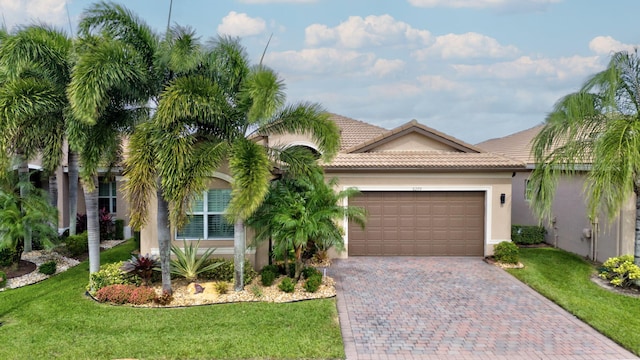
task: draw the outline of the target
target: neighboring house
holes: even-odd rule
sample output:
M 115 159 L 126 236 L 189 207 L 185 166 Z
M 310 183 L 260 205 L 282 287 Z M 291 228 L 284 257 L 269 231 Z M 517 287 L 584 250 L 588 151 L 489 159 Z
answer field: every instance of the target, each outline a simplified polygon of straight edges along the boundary
M 558 184 L 556 195 L 554 199 L 551 223 L 546 221 L 541 224 L 547 229 L 546 242 L 555 246 L 588 258 L 603 261 L 610 257 L 618 256 L 624 254 L 633 254 L 635 225 L 635 199 L 631 199 L 613 222 L 609 222 L 607 218 L 602 216 L 597 219 L 589 219 L 586 206 L 587 201 L 584 189 L 587 172 L 584 171 L 562 177 Z M 492 139 L 482 142 L 475 146 L 495 153 L 499 153 L 519 161 L 526 163 L 526 169 L 519 170 L 513 178 L 512 219 L 512 224 L 525 225 L 539 225 L 539 220 L 533 214 L 525 194 L 526 184 L 531 173 L 535 166 L 535 162 L 531 153 L 531 140 L 542 130 L 543 124 L 538 126 L 500 138 Z M 587 163 L 584 169 L 588 169 Z
M 368 222 L 364 231 L 358 226 L 344 223 L 346 252 L 337 256 L 343 257 L 364 255 L 471 256 L 481 257 L 492 254 L 494 245 L 502 241 L 510 241 L 512 182 L 513 172 L 524 170 L 524 163 L 499 155 L 485 152 L 476 147 L 413 121 L 391 130 L 333 114 L 331 118 L 341 128 L 341 149 L 337 156 L 324 166 L 327 178 L 338 178 L 340 189 L 355 187 L 361 191 L 360 195 L 350 200 L 349 205 L 364 206 L 368 212 Z M 212 175 L 208 190 L 194 206 L 190 224 L 180 231 L 174 233 L 174 240 L 202 240 L 200 247 L 217 247 L 215 254 L 227 256 L 233 254 L 233 227 L 225 223 L 223 218 L 224 210 L 229 200 L 232 178 L 227 169 L 221 169 Z M 158 254 L 155 213 L 156 205 L 155 198 L 150 205 L 149 224 L 141 231 L 141 253 Z M 316 144 L 303 134 L 291 134 L 283 136 L 264 136 L 258 140 L 281 146 L 305 146 L 317 150 Z M 246 252 L 258 268 L 267 262 L 268 250 L 265 245 Z

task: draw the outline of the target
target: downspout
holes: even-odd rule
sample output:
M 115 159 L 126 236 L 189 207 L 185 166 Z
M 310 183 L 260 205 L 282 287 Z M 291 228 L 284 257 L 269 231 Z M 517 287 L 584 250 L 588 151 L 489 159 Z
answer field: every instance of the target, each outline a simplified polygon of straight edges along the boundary
M 593 245 L 592 260 L 597 261 L 598 249 L 599 224 L 598 219 L 596 216 L 592 223 L 592 243 Z

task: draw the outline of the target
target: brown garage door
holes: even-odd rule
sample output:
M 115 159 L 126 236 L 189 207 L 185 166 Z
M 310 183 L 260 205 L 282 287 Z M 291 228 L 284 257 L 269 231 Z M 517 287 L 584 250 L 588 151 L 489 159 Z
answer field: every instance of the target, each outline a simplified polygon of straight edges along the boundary
M 362 193 L 350 200 L 350 205 L 363 206 L 368 212 L 368 220 L 364 230 L 354 224 L 349 226 L 348 248 L 349 256 L 391 255 L 396 256 L 484 256 L 484 192 L 362 192 Z

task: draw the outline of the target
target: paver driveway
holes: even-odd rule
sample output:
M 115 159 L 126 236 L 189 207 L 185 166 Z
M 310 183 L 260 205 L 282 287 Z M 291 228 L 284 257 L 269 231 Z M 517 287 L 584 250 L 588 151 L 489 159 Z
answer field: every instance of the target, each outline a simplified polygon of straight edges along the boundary
M 485 263 L 479 258 L 407 257 L 353 257 L 334 262 L 330 272 L 337 282 L 339 316 L 348 359 L 617 359 L 635 359 L 636 357 L 497 267 Z

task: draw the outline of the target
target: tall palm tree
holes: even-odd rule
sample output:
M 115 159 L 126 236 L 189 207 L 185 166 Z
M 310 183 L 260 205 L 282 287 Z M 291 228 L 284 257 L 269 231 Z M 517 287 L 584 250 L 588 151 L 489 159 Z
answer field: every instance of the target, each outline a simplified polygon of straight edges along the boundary
M 188 220 L 186 215 L 192 201 L 201 195 L 211 174 L 228 159 L 233 178 L 231 201 L 227 209 L 227 216 L 234 224 L 235 288 L 238 292 L 244 287 L 242 275 L 245 255 L 244 222 L 258 207 L 266 195 L 271 175 L 273 149 L 250 139 L 255 134 L 307 133 L 316 139 L 328 159 L 338 150 L 339 131 L 320 106 L 313 104 L 298 104 L 284 107 L 283 83 L 272 70 L 262 65 L 250 66 L 245 52 L 236 39 L 221 37 L 203 49 L 199 71 L 184 74 L 169 83 L 160 94 L 158 106 L 151 123 L 142 126 L 132 140 L 128 168 L 128 197 L 131 201 L 132 222 L 140 226 L 145 223 L 149 198 L 156 190 L 160 191 L 169 208 L 169 222 L 178 229 Z M 147 154 L 140 153 L 142 149 L 154 149 Z M 151 175 L 157 175 L 159 183 L 154 182 Z
M 56 171 L 60 164 L 67 117 L 68 103 L 65 92 L 70 79 L 70 68 L 72 41 L 62 31 L 43 25 L 34 25 L 19 28 L 14 33 L 3 36 L 0 52 L 0 66 L 4 71 L 3 80 L 0 85 L 0 127 L 2 135 L 0 139 L 3 149 L 2 156 L 13 152 L 19 159 L 18 171 L 23 185 L 28 182 L 28 161 L 38 154 L 42 156 L 43 169 L 49 174 L 50 201 L 53 206 L 57 206 L 57 184 Z M 31 240 L 28 233 L 24 241 L 25 252 L 31 251 Z M 27 196 L 28 187 L 21 186 L 21 196 Z
M 572 173 L 590 164 L 586 188 L 588 195 L 588 213 L 593 219 L 602 211 L 613 220 L 623 205 L 635 193 L 636 205 L 635 263 L 640 266 L 640 59 L 637 52 L 620 52 L 613 54 L 606 69 L 590 77 L 578 92 L 567 95 L 558 101 L 546 120 L 545 126 L 534 139 L 532 149 L 537 165 L 531 176 L 528 191 L 531 196 L 533 208 L 540 218 L 549 218 L 558 177 L 563 174 Z
M 313 163 L 303 172 L 293 171 L 284 173 L 283 177 L 272 182 L 269 192 L 264 201 L 252 216 L 248 219 L 247 224 L 256 230 L 255 242 L 260 242 L 271 239 L 274 245 L 274 255 L 283 256 L 285 261 L 285 270 L 289 271 L 287 263 L 289 251 L 293 251 L 295 259 L 295 278 L 300 278 L 303 262 L 303 251 L 309 246 L 315 246 L 317 251 L 326 252 L 332 245 L 338 251 L 344 251 L 343 232 L 342 227 L 338 225 L 337 221 L 347 219 L 363 227 L 366 220 L 366 214 L 364 208 L 352 206 L 342 206 L 342 201 L 358 194 L 357 190 L 352 188 L 336 192 L 337 179 L 333 179 L 326 183 L 323 171 L 317 164 Z
M 70 145 L 80 154 L 81 176 L 87 212 L 87 227 L 89 242 L 89 260 L 91 273 L 98 271 L 100 266 L 99 253 L 98 195 L 97 182 L 98 169 L 102 166 L 109 167 L 119 160 L 122 135 L 130 133 L 135 124 L 148 118 L 149 111 L 148 106 L 149 96 L 154 80 L 150 75 L 149 69 L 152 65 L 158 41 L 157 37 L 147 25 L 122 6 L 111 3 L 101 2 L 93 5 L 86 10 L 79 25 L 79 37 L 76 49 L 77 59 L 72 70 L 71 81 L 68 91 L 68 96 L 74 121 L 70 123 L 68 132 Z

